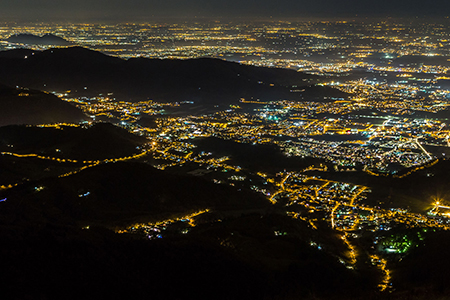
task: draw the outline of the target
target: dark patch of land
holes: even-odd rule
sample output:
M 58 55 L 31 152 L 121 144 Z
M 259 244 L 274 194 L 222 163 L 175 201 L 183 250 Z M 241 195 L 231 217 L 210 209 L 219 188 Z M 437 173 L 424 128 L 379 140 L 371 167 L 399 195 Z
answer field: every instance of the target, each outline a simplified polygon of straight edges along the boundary
M 281 207 L 274 207 L 261 195 L 248 191 L 240 191 L 230 186 L 216 184 L 197 177 L 176 175 L 157 170 L 145 163 L 122 162 L 101 164 L 64 178 L 51 177 L 27 181 L 13 188 L 0 191 L 0 236 L 7 247 L 0 248 L 0 265 L 4 271 L 0 277 L 6 287 L 1 293 L 11 299 L 38 298 L 92 299 L 100 297 L 125 298 L 165 297 L 171 299 L 191 299 L 204 298 L 213 294 L 216 299 L 246 299 L 253 297 L 272 299 L 304 297 L 347 299 L 369 290 L 376 292 L 376 275 L 365 271 L 358 273 L 348 270 L 336 257 L 345 256 L 346 247 L 337 234 L 325 226 L 318 230 L 311 229 L 308 223 L 287 217 Z M 62 129 L 13 126 L 0 128 L 4 148 L 13 143 L 17 151 L 49 151 L 56 146 L 63 149 L 67 141 L 73 140 L 62 153 L 67 154 L 88 143 L 106 143 L 110 138 L 123 145 L 138 145 L 141 140 L 109 124 L 97 124 L 89 129 L 66 127 Z M 141 222 L 157 221 L 186 214 L 207 208 L 213 211 L 198 218 L 198 225 L 187 234 L 181 234 L 178 223 L 171 226 L 162 240 L 147 240 L 137 235 L 119 235 L 110 230 Z M 322 250 L 310 246 L 312 240 L 320 245 Z M 1 157 L 3 163 L 9 164 L 13 161 Z M 81 230 L 81 226 L 91 225 L 89 230 Z M 352 289 L 356 282 L 361 289 Z M 149 292 L 149 282 L 153 287 Z
M 195 299 L 207 297 L 213 293 L 215 299 L 246 299 L 255 297 L 263 299 L 290 299 L 312 297 L 316 299 L 349 299 L 370 292 L 376 294 L 377 275 L 363 270 L 357 272 L 349 270 L 339 262 L 338 257 L 345 257 L 347 249 L 338 235 L 325 225 L 316 231 L 306 222 L 290 218 L 279 212 L 262 197 L 250 192 L 238 191 L 232 187 L 214 184 L 195 177 L 174 176 L 141 163 L 110 163 L 85 170 L 71 177 L 30 182 L 7 191 L 0 192 L 7 200 L 0 203 L 0 237 L 9 246 L 0 248 L 0 265 L 3 271 L 0 277 L 7 288 L 2 291 L 12 299 L 35 298 L 57 299 L 64 295 L 66 299 L 93 299 L 99 296 L 117 298 L 129 297 L 138 298 L 155 297 Z M 198 225 L 185 235 L 180 233 L 175 226 L 163 239 L 151 240 L 141 239 L 135 236 L 115 234 L 107 228 L 171 216 L 207 207 L 222 218 L 199 218 Z M 264 213 L 244 214 L 247 208 L 260 208 Z M 227 216 L 230 209 L 234 211 L 242 210 L 242 216 Z M 81 224 L 90 225 L 90 230 L 80 230 Z M 35 191 L 34 186 L 45 187 L 40 191 Z M 30 279 L 25 288 L 17 289 Z M 321 249 L 310 245 L 315 242 Z M 88 196 L 78 197 L 89 192 Z
M 436 165 L 415 172 L 410 175 L 403 178 L 394 178 L 391 176 L 373 176 L 361 171 L 353 172 L 319 172 L 316 174 L 324 178 L 362 185 L 370 187 L 372 192 L 368 194 L 367 203 L 372 206 L 379 206 L 387 208 L 394 207 L 402 207 L 411 209 L 411 212 L 424 213 L 432 207 L 432 203 L 438 198 L 447 201 L 450 199 L 450 174 L 448 171 L 450 167 L 450 160 L 440 160 Z M 407 173 L 409 168 L 400 172 L 400 174 Z
M 307 136 L 310 138 L 321 141 L 350 141 L 361 140 L 365 140 L 369 139 L 367 137 L 363 135 L 358 133 L 359 134 L 336 134 L 330 135 L 332 134 L 315 135 Z
M 38 36 L 31 34 L 16 34 L 11 36 L 6 40 L 10 43 L 20 44 L 27 45 L 41 45 L 64 46 L 68 46 L 72 44 L 72 43 L 66 40 L 65 39 L 52 34 L 46 34 L 42 36 Z
M 424 64 L 427 65 L 431 65 L 450 66 L 450 62 L 443 56 L 434 56 L 414 55 L 407 55 L 399 57 L 393 60 L 392 65 L 401 67 L 404 66 L 411 66 Z
M 306 86 L 302 89 L 303 91 L 299 93 L 304 101 L 317 101 L 322 102 L 331 101 L 335 101 L 339 99 L 344 99 L 348 98 L 349 94 L 333 88 L 328 86 L 314 85 Z
M 146 164 L 140 163 L 107 163 L 96 167 L 90 168 L 72 176 L 61 178 L 51 178 L 38 181 L 25 183 L 19 187 L 3 192 L 3 197 L 11 199 L 12 205 L 26 206 L 28 211 L 33 214 L 44 215 L 48 218 L 56 220 L 60 218 L 62 223 L 83 222 L 90 224 L 100 224 L 111 227 L 116 224 L 134 222 L 138 220 L 146 221 L 157 220 L 177 214 L 208 208 L 234 209 L 253 208 L 260 208 L 268 205 L 268 201 L 254 192 L 238 191 L 231 187 L 215 184 L 197 177 L 173 175 L 156 169 Z M 43 191 L 35 192 L 35 186 L 44 186 Z M 88 197 L 79 196 L 89 192 Z
M 398 293 L 405 299 L 428 299 L 432 298 L 439 299 L 445 299 L 450 292 L 449 284 L 450 280 L 450 276 L 447 270 L 450 268 L 450 258 L 448 254 L 448 250 L 450 246 L 450 234 L 446 231 L 436 231 L 429 229 L 427 233 L 422 233 L 424 237 L 423 245 L 413 248 L 407 256 L 399 262 L 393 265 L 394 271 L 393 283 L 397 289 L 403 291 Z
M 230 158 L 229 163 L 255 172 L 259 171 L 264 172 L 275 173 L 285 170 L 301 170 L 315 163 L 322 162 L 318 159 L 294 157 L 286 157 L 278 147 L 273 145 L 267 145 L 242 143 L 211 137 L 209 138 L 193 139 L 193 143 L 198 146 L 198 151 L 212 152 L 216 157 L 225 156 L 229 156 Z
M 108 123 L 97 123 L 91 126 L 80 127 L 62 126 L 58 128 L 50 127 L 42 127 L 19 126 L 15 125 L 0 127 L 0 152 L 10 152 L 20 154 L 35 154 L 45 157 L 83 161 L 101 160 L 126 157 L 141 153 L 141 147 L 148 141 L 143 137 L 134 135 L 123 129 Z M 23 158 L 6 155 L 0 155 L 0 185 L 14 184 L 25 180 L 46 178 L 67 173 L 81 167 L 82 163 L 70 163 L 53 160 L 45 160 L 31 157 Z
M 23 154 L 35 153 L 41 155 L 48 155 L 52 157 L 86 160 L 117 158 L 132 155 L 141 152 L 136 148 L 141 146 L 147 142 L 146 138 L 132 134 L 126 130 L 108 123 L 96 123 L 91 126 L 87 125 L 84 127 L 60 126 L 59 128 L 49 127 L 4 126 L 0 128 L 0 151 L 5 152 L 5 151 Z
M 137 240 L 115 234 L 105 229 L 93 227 L 89 230 L 63 229 L 53 225 L 30 227 L 28 231 L 22 232 L 5 224 L 4 218 L 0 219 L 2 239 L 9 246 L 0 248 L 0 263 L 3 271 L 0 276 L 5 287 L 1 293 L 11 299 L 68 299 L 127 298 L 206 299 L 213 295 L 214 299 L 353 299 L 364 294 L 377 295 L 374 283 L 367 277 L 360 277 L 365 273 L 348 270 L 329 252 L 308 246 L 311 236 L 321 235 L 326 240 L 340 242 L 338 238 L 327 233 L 316 233 L 304 223 L 286 217 L 275 215 L 259 216 L 255 215 L 236 218 L 211 225 L 200 225 L 188 234 L 160 240 Z M 273 231 L 282 229 L 287 236 L 274 236 Z
M 0 126 L 16 124 L 30 124 L 61 123 L 76 123 L 88 119 L 81 110 L 53 95 L 35 90 L 12 88 L 0 84 Z
M 144 100 L 151 99 L 157 101 L 192 101 L 210 104 L 236 103 L 241 98 L 249 99 L 272 100 L 288 99 L 293 100 L 308 100 L 332 97 L 346 97 L 346 94 L 327 87 L 310 85 L 318 81 L 318 77 L 286 69 L 265 68 L 251 66 L 209 58 L 182 60 L 165 60 L 138 58 L 125 60 L 79 47 L 70 47 L 41 51 L 13 50 L 0 52 L 0 81 L 10 85 L 57 91 L 71 90 L 74 95 L 97 95 L 101 93 L 114 93 L 114 97 L 124 100 Z M 305 89 L 305 92 L 291 92 Z

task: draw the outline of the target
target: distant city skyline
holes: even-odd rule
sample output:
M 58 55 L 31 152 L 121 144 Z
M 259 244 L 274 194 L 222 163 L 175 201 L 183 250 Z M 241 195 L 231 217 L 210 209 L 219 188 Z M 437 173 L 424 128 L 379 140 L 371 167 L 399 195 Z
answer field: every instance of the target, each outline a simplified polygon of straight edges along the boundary
M 189 1 L 177 0 L 157 1 L 135 0 L 80 0 L 76 1 L 62 0 L 42 0 L 38 1 L 26 0 L 6 0 L 0 2 L 0 16 L 3 21 L 61 21 L 106 20 L 111 21 L 148 20 L 162 18 L 245 18 L 249 17 L 264 18 L 331 18 L 336 17 L 340 18 L 355 17 L 447 17 L 450 13 L 450 2 L 443 0 L 437 0 L 427 4 L 423 1 L 417 0 L 389 0 L 370 1 L 344 0 L 340 1 L 326 0 L 305 1 L 301 0 L 282 0 L 278 1 L 260 0 L 240 1 L 236 0 L 220 1 L 193 0 Z

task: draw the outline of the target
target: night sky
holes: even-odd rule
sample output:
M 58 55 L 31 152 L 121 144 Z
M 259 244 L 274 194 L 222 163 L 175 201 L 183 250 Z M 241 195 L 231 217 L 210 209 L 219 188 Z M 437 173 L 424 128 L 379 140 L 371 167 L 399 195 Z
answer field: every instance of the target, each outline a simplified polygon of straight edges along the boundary
M 226 17 L 295 18 L 320 17 L 324 18 L 337 17 L 378 17 L 382 16 L 401 17 L 446 16 L 450 15 L 450 1 L 446 0 L 423 1 L 415 0 L 381 0 L 375 1 L 357 0 L 220 0 L 85 0 L 0 0 L 0 16 L 5 20 L 35 20 L 48 21 L 62 19 L 72 20 L 98 19 L 122 20 L 180 17 Z

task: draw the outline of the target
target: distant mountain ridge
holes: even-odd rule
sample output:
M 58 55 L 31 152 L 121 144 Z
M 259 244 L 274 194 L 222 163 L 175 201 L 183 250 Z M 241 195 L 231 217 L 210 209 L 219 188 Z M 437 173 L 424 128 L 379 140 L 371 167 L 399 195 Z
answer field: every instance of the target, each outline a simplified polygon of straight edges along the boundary
M 31 34 L 16 34 L 11 36 L 6 40 L 10 43 L 20 44 L 33 45 L 43 45 L 64 46 L 68 46 L 73 44 L 65 39 L 52 34 L 46 34 L 42 36 L 38 36 Z
M 53 95 L 34 90 L 13 88 L 0 84 L 0 126 L 26 124 L 31 125 L 49 123 L 77 123 L 83 120 L 88 120 L 87 116 L 78 108 L 64 101 Z
M 36 89 L 78 91 L 78 94 L 89 95 L 97 95 L 101 93 L 114 93 L 115 97 L 124 100 L 138 100 L 151 99 L 157 101 L 182 101 L 186 100 L 214 104 L 237 102 L 241 98 L 251 98 L 265 100 L 278 100 L 282 99 L 297 100 L 303 100 L 302 93 L 291 91 L 300 87 L 306 87 L 316 82 L 319 77 L 290 70 L 249 66 L 217 59 L 206 58 L 183 60 L 168 60 L 137 58 L 126 60 L 115 57 L 108 56 L 98 52 L 79 47 L 72 47 L 41 51 L 12 50 L 0 52 L 0 81 L 13 86 L 25 86 Z M 345 93 L 337 91 L 341 96 L 346 97 Z

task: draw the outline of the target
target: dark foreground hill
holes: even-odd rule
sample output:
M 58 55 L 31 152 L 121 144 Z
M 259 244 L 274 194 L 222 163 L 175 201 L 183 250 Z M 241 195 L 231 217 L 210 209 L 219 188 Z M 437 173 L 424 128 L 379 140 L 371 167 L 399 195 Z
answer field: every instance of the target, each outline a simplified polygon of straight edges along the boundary
M 425 243 L 427 247 L 420 247 L 413 249 L 409 255 L 403 260 L 396 264 L 394 283 L 399 290 L 407 290 L 416 295 L 420 299 L 425 299 L 430 296 L 430 293 L 442 294 L 448 296 L 450 293 L 450 286 L 449 288 L 450 276 L 447 270 L 450 268 L 450 259 L 448 255 L 448 251 L 450 244 L 450 235 L 448 231 L 431 231 L 426 234 Z M 444 296 L 442 299 L 449 298 Z
M 0 248 L 1 279 L 4 286 L 1 294 L 10 299 L 201 299 L 355 299 L 360 295 L 370 295 L 366 299 L 378 299 L 370 296 L 378 293 L 369 287 L 367 278 L 361 277 L 361 272 L 348 270 L 333 255 L 310 246 L 303 239 L 314 233 L 307 225 L 283 216 L 269 215 L 265 217 L 256 216 L 242 217 L 209 226 L 199 226 L 191 233 L 175 237 L 152 240 L 142 240 L 130 239 L 99 228 L 87 230 L 69 230 L 50 225 L 32 229 L 24 236 L 2 234 L 2 241 L 9 246 Z M 281 226 L 289 227 L 291 236 L 273 236 L 274 222 Z M 8 232 L 8 227 L 0 226 L 1 233 Z M 248 230 L 248 223 L 254 225 Z
M 164 60 L 140 58 L 125 60 L 78 47 L 39 51 L 13 50 L 0 52 L 0 80 L 7 84 L 54 91 L 62 91 L 71 90 L 73 94 L 97 95 L 101 93 L 113 93 L 116 98 L 129 100 L 150 99 L 158 101 L 198 101 L 209 104 L 219 104 L 236 102 L 241 98 L 251 99 L 274 100 L 284 99 L 299 100 L 304 99 L 302 90 L 312 83 L 316 82 L 318 77 L 286 69 L 265 68 L 243 65 L 216 59 Z M 321 97 L 328 95 L 329 90 L 317 86 L 313 93 Z M 345 98 L 346 94 L 333 90 L 331 97 L 340 96 Z
M 88 119 L 81 110 L 70 104 L 61 100 L 57 97 L 53 95 L 34 90 L 11 88 L 0 84 L 0 126 L 16 124 L 33 124 L 56 123 L 76 123 Z
M 7 126 L 0 127 L 0 151 L 5 151 L 23 154 L 33 153 L 55 157 L 84 160 L 88 160 L 118 158 L 135 154 L 141 152 L 137 148 L 147 142 L 146 138 L 132 134 L 126 130 L 108 123 L 96 123 L 92 125 L 86 125 L 78 127 L 66 126 L 60 126 L 59 128 L 47 127 Z
M 142 163 L 109 163 L 87 169 L 73 176 L 55 179 L 48 179 L 37 182 L 28 183 L 9 191 L 5 191 L 4 197 L 12 200 L 7 202 L 12 208 L 16 205 L 25 206 L 30 215 L 20 217 L 41 216 L 35 221 L 52 220 L 58 220 L 63 224 L 70 224 L 74 222 L 81 222 L 89 224 L 102 224 L 111 227 L 115 224 L 134 222 L 141 219 L 149 221 L 206 208 L 240 209 L 265 207 L 269 203 L 262 196 L 249 192 L 239 191 L 230 187 L 213 183 L 196 177 L 172 175 Z M 39 193 L 34 192 L 36 185 L 44 187 Z M 79 196 L 89 194 L 83 198 Z
M 377 291 L 381 273 L 371 263 L 355 238 L 358 262 L 353 269 L 346 268 L 351 258 L 348 247 L 341 238 L 342 233 L 332 230 L 319 213 L 313 227 L 309 222 L 289 217 L 283 202 L 273 206 L 262 195 L 230 186 L 215 184 L 198 177 L 180 176 L 157 170 L 145 163 L 127 162 L 115 163 L 107 162 L 61 179 L 55 176 L 37 180 L 31 180 L 7 190 L 0 190 L 0 237 L 4 246 L 0 248 L 0 280 L 3 285 L 1 293 L 5 299 L 224 299 L 369 299 L 447 299 L 449 277 L 440 275 L 450 266 L 446 250 L 448 234 L 438 232 L 425 236 L 426 249 L 422 244 L 395 265 L 387 264 L 393 276 L 395 290 L 391 293 Z M 8 141 L 13 141 L 19 151 L 44 149 L 54 141 L 48 137 L 55 133 L 40 130 L 58 129 L 13 126 L 1 128 Z M 207 208 L 212 211 L 195 218 L 195 228 L 182 221 L 161 225 L 158 234 L 149 239 L 146 233 L 116 233 L 110 229 L 129 229 L 130 224 L 153 222 L 181 216 Z M 103 135 L 119 139 L 125 133 L 108 124 L 99 124 L 89 129 L 63 127 L 70 137 L 80 131 L 86 134 L 91 130 L 99 130 Z M 0 155 L 0 175 L 4 168 L 1 162 L 12 163 L 8 168 L 15 169 L 18 161 L 3 161 Z M 387 236 L 394 234 L 393 230 L 385 232 Z M 371 238 L 364 242 L 373 245 Z
M 38 36 L 31 34 L 17 34 L 9 37 L 7 40 L 10 43 L 29 45 L 40 45 L 63 46 L 67 46 L 72 44 L 68 41 L 60 37 L 56 36 L 52 34 L 46 34 L 42 36 Z
M 266 199 L 250 192 L 239 191 L 230 186 L 218 185 L 196 177 L 174 176 L 140 163 L 110 163 L 88 169 L 70 177 L 31 182 L 0 193 L 0 198 L 7 200 L 0 202 L 0 236 L 7 247 L 0 247 L 1 279 L 5 287 L 1 293 L 11 299 L 95 299 L 99 298 L 122 299 L 182 299 L 250 299 L 349 299 L 367 292 L 376 294 L 376 278 L 363 272 L 347 270 L 337 257 L 345 258 L 347 249 L 338 235 L 329 229 L 319 230 L 312 229 L 309 224 L 275 212 Z M 122 234 L 116 234 L 106 228 L 152 217 L 161 217 L 199 209 L 208 208 L 225 216 L 219 220 L 213 217 L 206 218 L 186 234 L 175 228 L 165 231 L 162 239 L 150 240 Z M 226 217 L 226 212 L 242 210 L 244 215 Z M 261 213 L 244 214 L 247 208 L 259 208 Z M 312 241 L 321 244 L 321 249 L 311 246 Z M 90 229 L 81 229 L 81 224 L 90 225 Z M 35 186 L 44 188 L 37 192 Z M 278 236 L 274 231 L 284 233 Z
M 108 123 L 97 123 L 91 126 L 85 125 L 77 127 L 67 126 L 51 127 L 9 126 L 0 127 L 0 152 L 22 154 L 34 154 L 43 157 L 49 157 L 54 159 L 41 159 L 34 157 L 19 157 L 8 155 L 0 155 L 0 185 L 7 185 L 28 180 L 47 178 L 74 171 L 82 166 L 82 161 L 102 160 L 127 157 L 142 153 L 142 148 L 147 141 L 144 137 L 134 135 L 123 129 Z M 76 160 L 81 163 L 64 162 L 64 159 Z

